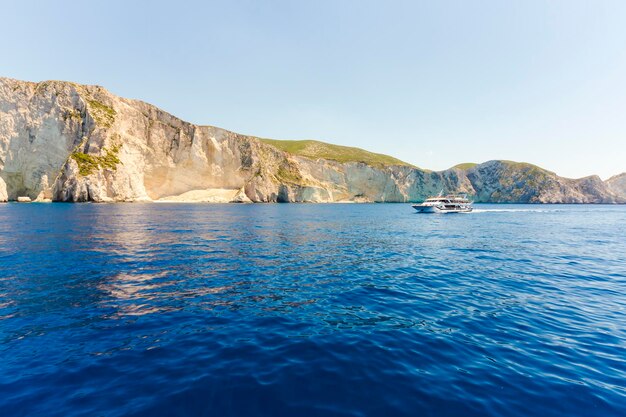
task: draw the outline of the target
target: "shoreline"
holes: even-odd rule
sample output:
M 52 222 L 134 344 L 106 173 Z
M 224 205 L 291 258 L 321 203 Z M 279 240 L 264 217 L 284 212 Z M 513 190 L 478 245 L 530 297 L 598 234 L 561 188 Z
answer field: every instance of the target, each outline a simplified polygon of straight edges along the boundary
M 416 204 L 424 201 L 389 202 L 391 201 L 347 201 L 319 202 L 267 202 L 207 201 L 157 200 L 117 201 L 105 201 L 101 202 L 91 201 L 83 201 L 79 202 L 67 201 L 34 201 L 22 202 L 15 200 L 0 202 L 0 207 L 4 204 L 11 205 L 20 205 L 35 204 L 42 205 L 53 204 L 86 205 L 90 204 L 101 205 L 129 204 L 182 205 L 198 204 L 199 205 L 371 205 L 373 204 L 378 205 L 389 204 L 393 205 L 402 204 Z M 578 203 L 574 202 L 570 203 L 564 202 L 547 203 L 539 202 L 474 202 L 473 205 L 480 205 L 484 204 L 493 205 L 528 205 L 537 206 L 560 205 L 589 206 L 621 206 L 626 205 L 626 202 L 616 202 L 612 203 L 600 202 Z

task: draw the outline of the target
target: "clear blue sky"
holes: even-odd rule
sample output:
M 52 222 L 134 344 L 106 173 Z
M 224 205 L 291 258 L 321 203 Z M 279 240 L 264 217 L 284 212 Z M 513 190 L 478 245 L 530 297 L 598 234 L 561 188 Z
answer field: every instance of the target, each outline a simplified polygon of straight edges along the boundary
M 149 101 L 190 122 L 220 126 L 241 133 L 280 139 L 317 139 L 393 155 L 418 166 L 440 170 L 462 162 L 508 159 L 535 163 L 565 176 L 578 177 L 596 173 L 605 178 L 626 170 L 626 1 L 529 0 L 511 1 L 418 1 L 180 1 L 0 1 L 1 23 L 0 75 L 35 81 L 57 79 L 102 85 L 118 95 Z

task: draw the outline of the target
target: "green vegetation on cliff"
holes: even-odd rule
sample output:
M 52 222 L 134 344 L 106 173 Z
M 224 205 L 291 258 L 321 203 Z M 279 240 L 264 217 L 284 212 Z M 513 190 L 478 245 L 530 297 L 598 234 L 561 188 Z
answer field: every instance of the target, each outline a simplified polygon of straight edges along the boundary
M 454 168 L 462 170 L 467 170 L 472 168 L 478 165 L 477 163 L 460 163 L 462 164 L 458 164 L 451 168 Z
M 64 121 L 70 120 L 74 120 L 79 123 L 82 123 L 82 117 L 81 112 L 77 109 L 68 109 L 62 116 Z
M 116 112 L 113 108 L 106 105 L 96 100 L 90 99 L 86 99 L 89 106 L 90 112 L 97 124 L 101 126 L 106 128 L 110 128 L 113 124 L 115 120 Z
M 361 162 L 371 166 L 379 168 L 389 166 L 405 166 L 414 167 L 413 165 L 383 154 L 372 153 L 359 148 L 336 145 L 326 143 L 313 140 L 304 140 L 296 141 L 282 140 L 260 139 L 265 143 L 291 154 L 304 157 L 311 159 L 324 159 L 336 161 L 341 163 L 356 162 Z
M 106 169 L 115 170 L 120 161 L 117 155 L 119 151 L 120 145 L 116 145 L 109 149 L 104 148 L 105 155 L 101 155 L 99 156 L 87 154 L 80 152 L 75 152 L 70 155 L 77 162 L 79 169 L 79 174 L 82 176 L 87 176 L 100 169 Z
M 294 185 L 305 186 L 306 182 L 296 167 L 291 165 L 281 165 L 275 175 L 276 178 L 279 182 Z
M 506 166 L 510 168 L 521 169 L 535 169 L 543 171 L 550 173 L 550 171 L 544 169 L 536 165 L 530 163 L 524 162 L 519 162 L 507 160 L 500 160 L 499 162 Z

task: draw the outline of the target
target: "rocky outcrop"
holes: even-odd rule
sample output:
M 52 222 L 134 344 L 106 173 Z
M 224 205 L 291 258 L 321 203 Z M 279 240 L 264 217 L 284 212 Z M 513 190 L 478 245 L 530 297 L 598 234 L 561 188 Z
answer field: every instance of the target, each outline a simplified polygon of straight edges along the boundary
M 465 172 L 473 187 L 476 201 L 486 202 L 555 203 L 607 203 L 624 202 L 619 197 L 612 193 L 598 176 L 592 176 L 579 179 L 569 179 L 560 177 L 554 173 L 530 164 L 507 161 L 491 161 L 468 168 Z
M 101 87 L 54 81 L 35 83 L 0 78 L 0 200 L 26 196 L 35 201 L 92 201 L 97 202 L 130 201 L 281 202 L 311 202 L 366 201 L 389 202 L 418 201 L 441 190 L 463 192 L 476 196 L 478 201 L 517 202 L 618 202 L 625 201 L 597 177 L 569 180 L 531 165 L 502 161 L 492 161 L 478 165 L 463 165 L 440 172 L 423 170 L 384 156 L 344 147 L 321 146 L 325 151 L 345 149 L 340 158 L 333 158 L 332 152 L 320 158 L 311 153 L 301 154 L 287 151 L 254 137 L 241 135 L 215 127 L 190 124 L 144 102 L 117 97 Z
M 605 182 L 611 192 L 624 199 L 626 199 L 626 172 L 621 174 L 613 176 L 606 181 Z
M 6 188 L 6 185 L 3 179 L 0 176 L 0 202 L 7 202 L 8 200 L 8 196 Z

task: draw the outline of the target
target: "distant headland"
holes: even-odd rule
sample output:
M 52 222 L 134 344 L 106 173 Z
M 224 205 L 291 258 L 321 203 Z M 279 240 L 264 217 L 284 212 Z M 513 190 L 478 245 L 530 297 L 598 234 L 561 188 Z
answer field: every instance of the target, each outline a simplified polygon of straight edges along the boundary
M 0 77 L 0 201 L 15 200 L 85 202 L 181 201 L 186 202 L 402 202 L 419 201 L 440 191 L 466 193 L 478 202 L 537 203 L 626 203 L 626 172 L 603 181 L 597 176 L 569 179 L 528 163 L 496 160 L 478 164 L 464 163 L 443 171 L 432 171 L 414 166 L 389 156 L 317 141 L 278 141 L 237 134 L 220 128 L 188 123 L 150 104 L 113 95 L 104 88 L 60 81 L 28 82 Z

